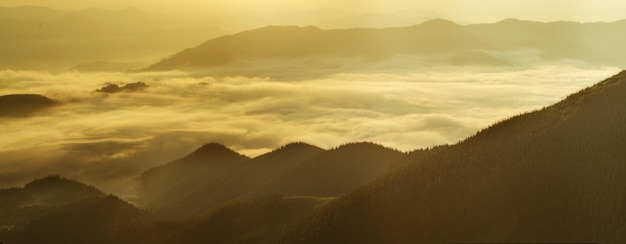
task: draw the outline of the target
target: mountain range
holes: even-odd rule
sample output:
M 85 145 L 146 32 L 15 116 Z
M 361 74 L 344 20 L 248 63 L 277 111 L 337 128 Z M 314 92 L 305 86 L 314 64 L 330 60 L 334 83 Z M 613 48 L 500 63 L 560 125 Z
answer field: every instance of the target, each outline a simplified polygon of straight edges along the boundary
M 402 57 L 425 66 L 442 65 L 462 66 L 471 65 L 491 66 L 534 65 L 544 62 L 573 61 L 596 65 L 624 66 L 626 61 L 622 58 L 626 53 L 611 48 L 626 40 L 626 36 L 620 30 L 626 27 L 626 21 L 605 23 L 549 22 L 537 22 L 508 19 L 492 24 L 480 24 L 460 25 L 448 20 L 434 19 L 414 26 L 378 29 L 361 28 L 326 30 L 311 26 L 302 27 L 292 26 L 269 26 L 209 40 L 196 47 L 187 49 L 147 67 L 141 71 L 187 70 L 194 71 L 204 71 L 215 76 L 241 74 L 252 76 L 266 76 L 281 78 L 276 72 L 276 67 L 287 68 L 297 74 L 314 72 L 316 76 L 349 71 L 354 69 L 369 70 L 356 64 L 364 65 L 371 69 L 372 65 Z
M 226 204 L 237 201 L 264 198 L 276 195 L 289 196 L 336 197 L 354 190 L 372 180 L 385 174 L 402 165 L 394 162 L 404 153 L 371 143 L 357 143 L 347 144 L 331 150 L 326 150 L 304 143 L 294 143 L 286 145 L 276 150 L 253 159 L 246 158 L 221 145 L 212 143 L 203 146 L 190 155 L 162 166 L 150 169 L 141 175 L 144 192 L 139 205 L 166 219 L 185 219 L 206 214 Z
M 622 217 L 626 212 L 625 174 L 626 122 L 626 70 L 593 86 L 576 93 L 553 105 L 499 122 L 454 145 L 445 145 L 403 153 L 371 143 L 353 143 L 327 150 L 303 143 L 289 144 L 267 154 L 251 159 L 218 144 L 207 144 L 187 156 L 143 173 L 140 177 L 145 189 L 144 200 L 136 205 L 145 207 L 154 214 L 80 183 L 54 176 L 36 180 L 20 188 L 1 190 L 0 213 L 3 227 L 0 231 L 0 240 L 10 243 L 66 243 L 70 242 L 167 243 L 420 243 L 568 242 L 617 243 L 626 240 L 626 223 Z
M 438 66 L 485 66 L 512 67 L 560 61 L 625 67 L 626 61 L 621 58 L 625 53 L 610 48 L 620 44 L 626 40 L 621 30 L 626 26 L 626 21 L 590 23 L 566 22 L 538 22 L 510 19 L 488 24 L 458 24 L 448 20 L 434 19 L 408 27 L 407 20 L 395 21 L 392 13 L 389 21 L 405 27 L 357 28 L 323 29 L 312 26 L 282 26 L 299 13 L 277 13 L 273 18 L 270 14 L 250 13 L 226 20 L 181 18 L 131 8 L 118 10 L 88 9 L 69 11 L 30 6 L 0 8 L 0 49 L 3 57 L 0 61 L 0 69 L 36 69 L 56 71 L 126 71 L 130 70 L 153 71 L 183 70 L 206 73 L 215 76 L 229 76 L 238 75 L 268 77 L 280 79 L 295 79 L 317 77 L 339 72 L 363 72 L 397 66 L 392 64 L 403 63 L 404 69 Z M 226 35 L 230 31 L 219 28 L 231 22 L 246 22 L 246 20 L 260 20 L 255 22 L 273 25 Z M 331 19 L 377 19 L 376 16 L 351 16 L 330 11 L 321 11 Z M 435 16 L 431 13 L 416 11 L 421 16 Z M 313 19 L 299 24 L 317 24 Z M 343 25 L 320 25 L 338 28 Z M 259 24 L 243 24 L 251 28 Z M 418 16 L 412 13 L 399 16 Z M 420 16 L 414 23 L 423 21 Z

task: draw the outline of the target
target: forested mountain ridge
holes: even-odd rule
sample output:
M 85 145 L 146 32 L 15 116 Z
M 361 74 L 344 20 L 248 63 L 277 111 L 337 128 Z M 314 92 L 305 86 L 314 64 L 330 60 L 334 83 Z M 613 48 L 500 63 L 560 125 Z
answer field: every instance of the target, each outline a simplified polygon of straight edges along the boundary
M 143 192 L 140 205 L 157 213 L 169 211 L 167 209 L 172 207 L 172 203 L 189 196 L 199 189 L 205 184 L 220 177 L 234 167 L 249 159 L 249 158 L 233 151 L 220 144 L 214 143 L 209 143 L 199 148 L 192 153 L 182 158 L 161 166 L 149 169 L 140 175 L 141 184 Z
M 349 143 L 327 151 L 304 143 L 291 143 L 271 152 L 252 159 L 236 157 L 237 161 L 227 157 L 219 158 L 214 155 L 224 154 L 233 156 L 235 153 L 218 144 L 208 144 L 190 155 L 166 165 L 146 171 L 142 176 L 145 190 L 143 197 L 140 201 L 140 205 L 154 212 L 161 217 L 169 219 L 182 219 L 200 216 L 211 212 L 224 205 L 239 201 L 266 198 L 272 195 L 330 197 L 338 196 L 354 190 L 404 164 L 394 162 L 406 154 L 372 143 Z M 220 150 L 207 150 L 206 147 Z
M 136 208 L 132 205 L 112 195 L 83 199 L 51 211 L 27 223 L 17 226 L 9 233 L 0 233 L 1 238 L 9 243 L 64 243 L 153 243 L 164 238 L 176 228 L 170 223 L 162 222 L 147 212 Z
M 287 231 L 278 241 L 285 243 L 344 243 L 519 242 L 623 242 L 626 238 L 626 222 L 622 217 L 626 212 L 626 194 L 623 190 L 626 185 L 626 165 L 623 160 L 626 156 L 626 114 L 626 72 L 621 72 L 552 106 L 508 119 L 486 129 L 458 144 L 433 150 L 416 152 L 414 163 L 405 169 L 378 180 L 338 200 L 319 213 Z
M 102 196 L 105 194 L 94 187 L 72 180 L 62 178 L 58 176 L 49 176 L 32 181 L 21 188 L 16 188 L 0 189 L 0 229 L 6 228 L 11 230 L 15 226 L 31 220 L 46 212 L 73 202 L 92 197 Z

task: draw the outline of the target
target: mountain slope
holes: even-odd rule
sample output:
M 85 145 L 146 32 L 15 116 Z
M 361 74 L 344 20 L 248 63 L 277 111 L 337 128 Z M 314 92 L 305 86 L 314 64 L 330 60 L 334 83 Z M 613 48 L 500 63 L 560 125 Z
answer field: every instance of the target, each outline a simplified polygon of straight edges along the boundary
M 203 146 L 187 156 L 159 167 L 152 168 L 141 174 L 141 178 L 144 194 L 141 200 L 141 205 L 158 214 L 168 212 L 167 208 L 173 207 L 171 204 L 179 199 L 187 197 L 195 192 L 205 184 L 220 177 L 234 167 L 250 158 L 239 154 L 229 149 L 222 145 L 214 143 L 210 143 Z
M 256 243 L 268 241 L 270 237 L 277 235 L 280 229 L 311 213 L 317 208 L 329 201 L 329 199 L 321 198 L 272 196 L 265 198 L 235 203 L 218 210 L 189 227 L 184 229 L 168 238 L 162 243 Z
M 209 213 L 222 206 L 245 200 L 266 198 L 272 195 L 330 197 L 345 194 L 358 188 L 377 178 L 382 176 L 405 164 L 395 162 L 406 154 L 371 143 L 351 143 L 328 151 L 303 143 L 292 143 L 264 155 L 223 168 L 201 168 L 202 164 L 192 164 L 184 170 L 171 175 L 173 165 L 183 164 L 179 162 L 171 163 L 170 170 L 160 169 L 151 170 L 143 174 L 147 194 L 144 206 L 153 211 L 159 216 L 169 219 L 180 219 L 193 218 Z M 171 179 L 167 179 L 155 170 L 167 172 Z M 197 153 L 180 160 L 186 162 Z M 179 183 L 173 180 L 186 182 Z M 153 186 L 159 183 L 159 187 Z
M 194 192 L 186 196 L 170 200 L 168 210 L 159 213 L 165 216 L 173 216 L 180 218 L 196 217 L 215 209 L 215 208 L 230 202 L 250 199 L 256 197 L 267 197 L 272 194 L 257 194 L 259 189 L 273 181 L 278 177 L 288 172 L 314 156 L 324 152 L 323 149 L 303 143 L 291 143 L 273 151 L 242 163 L 223 172 L 213 180 L 202 182 L 198 182 L 199 185 Z
M 626 185 L 626 149 L 626 114 L 626 72 L 621 72 L 554 105 L 541 110 L 521 115 L 499 123 L 456 145 L 414 153 L 414 162 L 410 167 L 378 180 L 330 205 L 327 209 L 288 231 L 279 241 L 289 243 L 452 243 L 467 242 L 474 243 L 507 242 L 585 242 L 618 243 L 626 240 L 626 194 L 623 190 Z
M 153 243 L 157 240 L 163 239 L 171 226 L 160 222 L 147 212 L 138 209 L 114 196 L 109 196 L 89 198 L 76 202 L 50 212 L 21 226 L 17 226 L 11 233 L 4 233 L 4 239 L 9 243 Z
M 366 57 L 371 58 L 390 57 L 396 55 L 441 54 L 453 53 L 457 51 L 479 49 L 485 45 L 480 39 L 467 31 L 461 26 L 445 20 L 433 20 L 411 27 L 379 29 L 362 29 L 322 30 L 316 27 L 270 26 L 226 36 L 210 40 L 194 48 L 187 49 L 169 58 L 163 60 L 146 68 L 147 71 L 181 69 L 191 69 L 204 68 L 225 65 L 240 60 L 255 58 L 295 58 L 318 57 Z
M 27 184 L 22 188 L 0 189 L 0 229 L 5 228 L 12 228 L 16 225 L 30 220 L 50 210 L 87 198 L 101 196 L 105 194 L 92 186 L 85 185 L 81 183 L 56 176 L 49 176 L 47 177 L 35 180 Z
M 308 160 L 297 167 L 287 172 L 271 182 L 270 184 L 260 189 L 258 194 L 281 194 L 289 196 L 324 196 L 329 197 L 344 194 L 353 191 L 375 179 L 384 175 L 403 165 L 401 164 L 396 164 L 396 160 L 402 157 L 404 154 L 396 150 L 387 148 L 373 143 L 349 143 L 328 151 Z

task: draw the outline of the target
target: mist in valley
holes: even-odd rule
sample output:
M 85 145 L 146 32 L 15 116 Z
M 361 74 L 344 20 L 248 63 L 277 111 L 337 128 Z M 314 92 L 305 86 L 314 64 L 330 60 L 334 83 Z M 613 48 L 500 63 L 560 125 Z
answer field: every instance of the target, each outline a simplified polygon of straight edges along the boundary
M 68 0 L 52 3 L 31 0 L 0 3 L 0 220 L 0 243 L 279 243 L 564 242 L 612 242 L 625 240 L 624 203 L 623 184 L 624 106 L 626 52 L 619 46 L 626 40 L 622 30 L 626 25 L 618 3 L 581 1 L 561 11 L 564 2 L 489 2 L 490 11 L 457 0 L 452 3 L 391 1 L 362 3 L 326 1 L 295 3 L 276 0 L 263 5 L 243 1 L 203 3 L 183 0 L 177 7 L 165 2 L 117 1 L 81 3 Z

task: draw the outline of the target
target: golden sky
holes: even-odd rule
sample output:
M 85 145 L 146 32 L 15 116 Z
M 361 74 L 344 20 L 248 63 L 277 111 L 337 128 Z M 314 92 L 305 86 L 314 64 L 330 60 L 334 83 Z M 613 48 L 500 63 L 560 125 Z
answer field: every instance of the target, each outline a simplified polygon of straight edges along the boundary
M 500 19 L 513 17 L 522 19 L 541 20 L 611 21 L 626 18 L 626 1 L 614 0 L 470 0 L 367 0 L 363 1 L 351 0 L 236 0 L 106 0 L 0 0 L 0 6 L 32 5 L 43 6 L 61 9 L 79 9 L 91 7 L 114 9 L 133 7 L 158 12 L 176 15 L 191 15 L 196 16 L 253 11 L 265 12 L 270 11 L 288 11 L 322 9 L 333 9 L 363 12 L 392 12 L 410 9 L 430 10 L 442 13 L 444 17 L 461 21 L 477 22 L 484 21 L 495 21 Z

